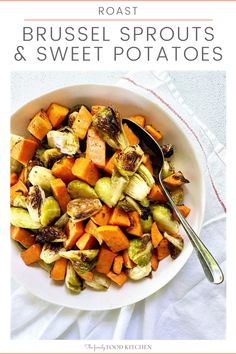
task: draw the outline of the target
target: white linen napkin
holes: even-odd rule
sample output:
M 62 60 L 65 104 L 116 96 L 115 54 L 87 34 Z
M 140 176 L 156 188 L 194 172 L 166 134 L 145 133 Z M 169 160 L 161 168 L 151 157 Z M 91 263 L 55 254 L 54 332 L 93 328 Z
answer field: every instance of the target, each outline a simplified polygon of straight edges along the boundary
M 146 299 L 136 304 L 110 311 L 78 311 L 50 304 L 33 296 L 22 287 L 14 286 L 11 304 L 12 322 L 11 320 L 12 339 L 20 340 L 29 339 L 82 339 L 86 340 L 109 339 L 176 339 L 200 340 L 225 339 L 225 283 L 217 286 L 210 284 L 205 278 L 194 253 L 183 268 L 172 281 L 159 291 Z M 118 84 L 138 92 L 157 103 L 161 101 L 170 110 L 175 114 L 176 119 L 180 121 L 184 130 L 190 135 L 202 162 L 205 175 L 206 189 L 207 193 L 205 219 L 200 237 L 209 247 L 224 270 L 225 262 L 225 162 L 224 158 L 225 148 L 217 139 L 186 105 L 180 94 L 176 89 L 168 73 L 162 72 L 133 72 L 124 77 Z

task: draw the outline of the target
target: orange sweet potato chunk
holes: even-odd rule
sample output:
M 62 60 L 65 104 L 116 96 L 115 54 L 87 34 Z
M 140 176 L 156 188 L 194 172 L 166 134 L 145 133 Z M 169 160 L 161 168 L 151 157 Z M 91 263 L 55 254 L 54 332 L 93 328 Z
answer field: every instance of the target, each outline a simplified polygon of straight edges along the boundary
M 51 122 L 50 121 L 46 113 L 42 110 L 36 114 L 32 119 L 29 124 L 27 129 L 33 136 L 39 140 L 42 140 L 52 128 Z
M 59 126 L 63 121 L 67 115 L 69 111 L 69 110 L 67 107 L 60 105 L 56 103 L 52 103 L 48 108 L 47 110 L 47 114 L 50 121 L 53 127 L 54 128 Z

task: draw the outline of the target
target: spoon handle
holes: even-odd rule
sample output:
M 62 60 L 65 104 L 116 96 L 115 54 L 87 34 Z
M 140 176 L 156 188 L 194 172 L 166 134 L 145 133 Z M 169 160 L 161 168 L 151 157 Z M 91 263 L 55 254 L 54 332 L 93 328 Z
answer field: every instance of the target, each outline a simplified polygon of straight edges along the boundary
M 161 186 L 171 206 L 175 212 L 179 219 L 179 220 L 187 234 L 196 252 L 205 274 L 208 280 L 213 283 L 218 284 L 222 283 L 224 279 L 223 273 L 220 267 L 217 262 L 203 243 L 186 220 L 181 213 L 174 203 L 169 193 L 162 182 L 160 177 L 159 179 Z

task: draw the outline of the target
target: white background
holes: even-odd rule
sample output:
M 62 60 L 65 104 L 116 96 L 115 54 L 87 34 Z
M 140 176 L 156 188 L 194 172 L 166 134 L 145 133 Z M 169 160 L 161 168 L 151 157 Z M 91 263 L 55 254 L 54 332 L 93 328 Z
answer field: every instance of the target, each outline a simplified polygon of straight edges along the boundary
M 19 41 L 21 28 L 24 18 L 70 18 L 85 17 L 96 18 L 97 3 L 67 2 L 36 2 L 32 3 L 26 2 L 1 2 L 0 8 L 1 68 L 0 83 L 1 91 L 1 173 L 1 204 L 2 217 L 1 222 L 1 289 L 1 317 L 0 321 L 1 351 L 10 352 L 61 352 L 66 351 L 75 352 L 84 351 L 83 342 L 46 342 L 42 341 L 35 343 L 14 342 L 9 340 L 10 279 L 8 230 L 9 220 L 6 205 L 8 205 L 8 153 L 7 155 L 10 109 L 10 72 L 16 70 L 90 70 L 101 69 L 114 70 L 114 62 L 102 62 L 99 66 L 88 63 L 59 64 L 51 63 L 41 65 L 37 63 L 16 63 L 11 59 L 16 45 Z M 154 352 L 235 352 L 235 334 L 236 322 L 235 301 L 236 297 L 235 288 L 235 224 L 234 220 L 235 200 L 235 158 L 234 154 L 235 134 L 235 119 L 236 115 L 235 102 L 235 81 L 236 75 L 235 56 L 235 36 L 236 30 L 235 22 L 236 4 L 232 2 L 193 2 L 189 3 L 183 2 L 146 2 L 135 2 L 131 4 L 139 7 L 142 18 L 154 17 L 163 18 L 213 18 L 217 36 L 217 42 L 224 46 L 224 58 L 222 62 L 187 63 L 183 61 L 176 63 L 159 64 L 155 63 L 147 65 L 149 69 L 170 70 L 227 70 L 227 108 L 228 130 L 228 208 L 229 212 L 228 233 L 228 268 L 227 282 L 228 290 L 228 313 L 227 340 L 223 341 L 194 342 L 188 341 L 161 341 L 152 343 Z M 134 64 L 126 62 L 116 66 L 116 70 L 124 69 L 129 70 L 134 68 Z M 134 69 L 141 70 L 148 69 L 137 62 Z M 113 34 L 116 24 L 109 24 L 112 28 Z

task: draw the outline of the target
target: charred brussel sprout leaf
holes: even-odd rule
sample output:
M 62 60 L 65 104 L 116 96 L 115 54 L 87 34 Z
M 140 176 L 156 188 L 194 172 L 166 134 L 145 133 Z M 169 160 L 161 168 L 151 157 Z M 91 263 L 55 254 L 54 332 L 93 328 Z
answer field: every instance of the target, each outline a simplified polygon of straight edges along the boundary
M 60 152 L 65 154 L 72 155 L 76 154 L 79 150 L 79 141 L 73 133 L 69 131 L 61 131 L 51 130 L 47 135 L 48 144 L 50 147 L 57 148 L 61 151 Z
M 61 258 L 60 257 L 59 252 L 61 251 L 65 251 L 65 249 L 61 243 L 45 243 L 42 249 L 40 256 L 41 260 L 43 260 L 46 264 L 50 264 Z
M 11 225 L 22 228 L 31 229 L 39 229 L 41 226 L 42 225 L 38 222 L 33 220 L 30 216 L 29 212 L 26 210 L 22 208 L 19 208 L 14 207 L 10 208 L 10 221 Z
M 166 144 L 161 146 L 163 153 L 164 157 L 166 158 L 170 158 L 174 153 L 174 148 L 172 144 Z
M 42 226 L 46 226 L 52 223 L 54 220 L 59 218 L 61 214 L 61 210 L 59 205 L 57 201 L 56 201 L 54 197 L 50 196 L 51 197 L 46 198 L 45 202 L 44 202 L 42 207 L 41 210 L 40 223 L 41 221 Z
M 143 233 L 149 233 L 151 230 L 151 228 L 153 221 L 152 215 L 149 214 L 147 217 L 148 218 L 142 218 L 142 217 L 141 215 L 141 220 L 140 218 Z
M 52 167 L 54 163 L 63 158 L 64 155 L 56 148 L 50 148 L 52 149 L 47 149 L 41 154 L 40 159 L 44 165 L 45 167 L 50 168 Z
M 101 201 L 102 200 L 109 208 L 113 207 L 113 205 L 111 202 L 112 195 L 111 182 L 111 178 L 109 177 L 101 177 L 96 183 L 95 188 L 94 186 L 95 191 Z
M 139 174 L 135 173 L 130 179 L 128 185 L 125 190 L 125 194 L 136 200 L 141 201 L 149 194 L 150 190 L 150 188 L 144 180 Z
M 68 261 L 67 267 L 65 281 L 66 287 L 73 293 L 79 294 L 81 292 L 82 288 L 82 282 L 77 275 L 71 263 L 69 262 Z
M 118 171 L 116 171 L 112 173 L 111 182 L 111 187 L 112 195 L 110 200 L 110 204 L 113 206 L 115 206 L 120 199 L 124 191 L 127 186 L 129 181 L 127 177 L 122 176 Z
M 172 199 L 176 205 L 182 205 L 184 201 L 184 192 L 182 187 L 179 187 L 175 189 L 170 191 L 170 194 Z
M 125 197 L 125 198 L 118 202 L 117 207 L 125 211 L 125 212 L 136 211 L 141 215 L 142 210 L 138 203 L 132 198 L 128 196 Z
M 90 185 L 85 182 L 79 180 L 76 180 L 72 181 L 68 184 L 67 189 L 72 199 L 83 198 L 98 198 L 98 197 L 95 191 Z
M 147 234 L 142 237 L 143 238 L 138 238 L 130 240 L 130 244 L 128 249 L 128 253 L 130 258 L 133 262 L 141 267 L 143 267 L 147 265 L 150 261 L 152 253 L 152 249 L 153 249 L 152 243 L 150 240 L 150 236 L 151 235 Z
M 13 158 L 11 156 L 10 161 L 10 171 L 11 173 L 15 173 L 19 174 L 21 171 L 23 167 L 23 165 L 19 162 Z
M 140 145 L 133 145 L 127 147 L 123 150 L 119 152 L 115 160 L 115 165 L 121 175 L 125 177 L 129 177 L 133 175 L 136 172 L 140 165 L 142 161 L 144 154 L 142 150 L 139 146 Z
M 51 187 L 50 182 L 55 178 L 52 174 L 51 170 L 41 166 L 36 166 L 32 168 L 29 174 L 29 180 L 32 185 L 37 185 L 41 187 L 45 192 L 49 192 L 51 191 Z
M 133 268 L 128 270 L 127 273 L 128 277 L 133 280 L 138 280 L 143 279 L 143 278 L 148 276 L 151 272 L 152 270 L 151 263 L 150 261 L 147 265 L 142 267 L 138 266 L 137 266 Z
M 183 249 L 184 247 L 184 242 L 183 238 L 179 235 L 171 235 L 166 232 L 164 232 L 164 236 L 169 242 L 169 248 L 171 256 L 174 259 L 176 259 L 179 255 Z
M 67 236 L 66 235 L 63 231 L 58 228 L 54 226 L 48 226 L 50 227 L 45 227 L 38 229 L 35 239 L 36 239 L 36 242 L 43 243 L 51 243 L 51 242 L 55 243 L 59 242 L 63 242 L 67 240 Z
M 40 218 L 43 205 L 45 201 L 45 194 L 43 190 L 40 186 L 36 185 L 33 186 L 29 188 L 29 192 L 26 200 L 28 212 L 29 212 L 31 218 L 35 221 L 40 222 Z
M 42 146 L 40 146 L 36 151 L 34 156 L 35 158 L 36 159 L 41 161 L 41 157 L 42 155 L 46 150 L 46 148 Z
M 85 285 L 90 287 L 96 290 L 107 290 L 110 286 L 111 282 L 112 281 L 103 274 L 95 272 L 92 281 L 85 281 Z
M 141 164 L 138 169 L 137 172 L 144 180 L 150 188 L 155 184 L 155 181 L 152 175 L 148 169 L 145 165 Z
M 90 217 L 96 213 L 102 208 L 102 204 L 98 198 L 81 198 L 77 199 L 74 199 L 69 202 L 67 206 L 67 213 L 70 217 L 76 221 L 80 221 L 86 219 Z
M 171 175 L 175 172 L 174 168 L 171 164 L 171 163 L 165 160 L 163 166 L 161 174 L 162 179 L 164 179 Z
M 39 260 L 37 263 L 39 266 L 47 272 L 50 273 L 52 269 L 53 265 L 52 263 L 48 264 L 43 261 L 44 260 Z
M 82 274 L 86 273 L 90 271 L 95 267 L 99 250 L 82 250 L 84 251 L 76 250 L 71 250 L 73 251 L 60 252 L 60 256 L 64 258 L 66 258 L 70 260 L 73 266 L 73 267 L 77 274 Z
M 13 202 L 13 206 L 16 207 L 18 207 L 22 208 L 27 209 L 27 205 L 26 198 L 27 200 L 26 196 L 22 195 L 19 195 L 15 197 Z
M 160 230 L 164 232 L 165 231 L 171 234 L 177 234 L 179 230 L 179 225 L 178 221 L 174 220 L 171 212 L 169 208 L 165 206 L 161 205 L 153 205 L 151 208 L 154 221 L 156 221 L 157 225 Z
M 67 213 L 65 213 L 55 222 L 54 227 L 56 227 L 61 229 L 65 229 L 64 228 L 69 220 L 70 219 Z
M 93 116 L 93 126 L 97 131 L 102 139 L 109 145 L 113 148 L 118 149 L 124 149 L 128 146 L 128 142 L 124 134 L 122 129 L 120 117 L 118 115 L 112 108 L 108 107 L 104 107 L 104 108 L 100 110 L 95 114 Z

